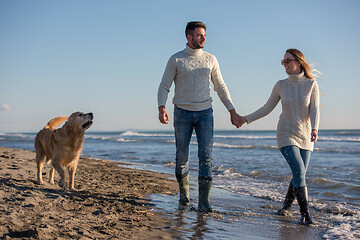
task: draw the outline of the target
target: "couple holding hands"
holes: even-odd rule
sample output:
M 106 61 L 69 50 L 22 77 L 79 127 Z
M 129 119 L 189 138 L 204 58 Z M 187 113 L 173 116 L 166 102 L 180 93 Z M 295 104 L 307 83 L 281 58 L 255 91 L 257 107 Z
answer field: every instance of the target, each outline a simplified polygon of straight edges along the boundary
M 236 112 L 226 85 L 222 77 L 216 57 L 202 50 L 205 44 L 206 34 L 206 24 L 197 21 L 187 23 L 185 32 L 187 43 L 185 49 L 176 53 L 169 59 L 158 90 L 158 101 L 159 119 L 161 123 L 168 124 L 169 116 L 165 109 L 167 99 L 172 83 L 175 82 L 175 92 L 173 100 L 174 108 L 174 121 L 176 149 L 176 162 L 175 175 L 179 184 L 180 196 L 179 203 L 180 207 L 185 208 L 190 205 L 189 188 L 188 163 L 190 142 L 193 131 L 195 129 L 198 145 L 199 171 L 198 175 L 199 193 L 198 209 L 201 213 L 214 211 L 209 202 L 209 195 L 212 184 L 212 161 L 213 131 L 214 127 L 213 120 L 212 100 L 210 92 L 212 83 L 217 94 L 229 112 L 232 124 L 239 128 L 245 123 L 249 124 L 269 114 L 281 100 L 282 110 L 277 127 L 277 139 L 278 147 L 292 170 L 292 178 L 282 207 L 277 213 L 281 215 L 288 215 L 292 204 L 296 197 L 300 208 L 301 217 L 300 221 L 307 225 L 312 223 L 308 207 L 308 195 L 305 177 L 313 147 L 318 138 L 319 114 L 319 89 L 316 79 L 315 70 L 307 62 L 302 52 L 296 49 L 287 49 L 281 63 L 289 77 L 276 83 L 269 98 L 265 105 L 249 115 L 241 116 Z

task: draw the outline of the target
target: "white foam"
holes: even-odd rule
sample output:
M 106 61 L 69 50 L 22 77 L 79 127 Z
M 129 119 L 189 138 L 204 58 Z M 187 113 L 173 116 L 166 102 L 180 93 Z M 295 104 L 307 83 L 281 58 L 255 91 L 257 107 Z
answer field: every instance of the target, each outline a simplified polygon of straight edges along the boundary
M 231 144 L 219 143 L 215 143 L 214 142 L 213 147 L 223 148 L 238 149 L 255 149 L 256 147 L 252 145 L 239 145 L 233 144 L 233 145 Z
M 263 136 L 247 135 L 214 135 L 215 138 L 223 138 L 227 139 L 232 138 L 232 139 L 236 138 L 241 139 L 276 139 L 276 136 Z
M 99 136 L 93 135 L 85 135 L 86 140 L 87 139 L 102 140 L 111 140 L 114 138 L 112 137 Z
M 119 138 L 115 141 L 120 142 L 136 142 L 139 140 L 131 140 L 120 138 Z
M 127 131 L 123 133 L 119 136 L 132 136 L 149 137 L 173 137 L 174 135 L 174 134 L 158 133 L 140 133 L 131 131 Z
M 334 227 L 330 228 L 323 236 L 324 239 L 346 239 L 351 240 L 360 239 L 360 227 L 359 216 L 357 216 L 357 219 L 349 219 L 345 220 L 346 222 Z M 344 222 L 344 219 L 340 220 Z
M 214 181 L 214 185 L 217 187 L 230 191 L 230 192 L 244 194 L 253 196 L 258 197 L 271 199 L 277 201 L 281 201 L 283 197 L 283 190 L 286 186 L 280 183 L 270 182 L 264 182 L 260 180 L 253 177 L 253 175 L 259 176 L 262 173 L 258 172 L 253 172 L 252 176 L 246 176 L 242 174 L 231 168 L 226 168 L 222 166 L 218 168 L 214 167 L 214 178 L 216 178 L 216 181 Z
M 0 136 L 14 137 L 25 138 L 34 138 L 35 136 L 35 134 L 29 134 L 13 133 L 0 133 Z
M 162 164 L 166 167 L 173 168 L 177 167 L 176 166 L 175 160 L 174 162 L 167 162 Z
M 282 202 L 284 197 L 284 189 L 286 189 L 286 183 L 268 182 L 255 178 L 262 173 L 258 171 L 253 171 L 250 176 L 246 176 L 230 168 L 221 166 L 219 167 L 214 167 L 214 179 L 215 177 L 214 186 L 235 193 L 243 194 L 257 197 L 270 199 L 277 202 Z M 310 196 L 311 207 L 323 213 L 327 213 L 329 222 L 328 226 L 329 230 L 322 236 L 326 239 L 360 239 L 360 208 L 340 202 L 324 202 Z M 332 226 L 333 222 L 338 224 Z

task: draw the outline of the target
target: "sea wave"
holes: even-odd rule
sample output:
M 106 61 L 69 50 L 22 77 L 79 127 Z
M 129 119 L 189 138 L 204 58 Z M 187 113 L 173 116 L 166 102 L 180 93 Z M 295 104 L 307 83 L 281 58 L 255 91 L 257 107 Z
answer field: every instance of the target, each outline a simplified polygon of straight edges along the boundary
M 16 133 L 15 133 L 0 133 L 0 136 L 7 137 L 25 138 L 35 138 L 36 134 L 35 133 L 33 134 Z
M 276 139 L 276 136 L 266 136 L 250 135 L 216 135 L 215 133 L 214 137 L 217 138 L 234 139 L 267 139 L 271 140 L 272 139 Z
M 121 138 L 116 139 L 117 142 L 139 142 L 139 140 L 132 140 Z
M 249 145 L 239 145 L 233 144 L 235 145 L 230 144 L 220 143 L 215 143 L 214 142 L 213 147 L 223 148 L 236 149 L 255 149 L 256 147 L 257 146 Z
M 360 138 L 352 137 L 347 137 L 349 138 L 345 137 L 346 138 L 342 137 L 323 137 L 319 136 L 319 142 L 323 141 L 334 142 L 360 142 Z
M 349 190 L 355 192 L 359 191 L 360 190 L 360 186 L 351 184 L 352 183 L 346 182 L 348 183 L 332 180 L 319 177 L 315 177 L 315 178 L 309 180 L 310 183 L 315 184 L 323 189 L 332 190 L 336 189 L 338 190 L 340 189 L 345 190 Z
M 131 131 L 127 131 L 119 135 L 122 136 L 126 136 L 133 137 L 131 136 L 140 137 L 173 137 L 174 135 L 175 134 L 163 133 L 142 133 Z
M 360 149 L 356 146 L 352 148 L 353 147 L 340 147 L 342 148 L 334 147 L 326 147 L 328 146 L 324 147 L 314 148 L 315 151 L 319 151 L 331 153 L 338 153 L 355 154 L 360 154 Z
M 359 136 L 360 134 L 360 130 L 337 130 L 335 134 L 338 135 L 355 135 Z
M 113 137 L 102 136 L 92 135 L 85 135 L 86 140 L 87 139 L 100 140 L 112 140 L 115 138 Z

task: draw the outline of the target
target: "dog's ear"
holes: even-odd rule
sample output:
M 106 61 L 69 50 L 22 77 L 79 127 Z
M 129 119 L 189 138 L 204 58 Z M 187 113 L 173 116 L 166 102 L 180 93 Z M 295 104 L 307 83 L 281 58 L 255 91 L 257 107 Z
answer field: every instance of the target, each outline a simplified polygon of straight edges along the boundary
M 68 136 L 71 136 L 73 131 L 72 130 L 72 118 L 68 118 L 70 119 L 66 122 L 65 127 L 65 131 Z
M 69 118 L 65 123 L 61 129 L 59 129 L 61 133 L 61 135 L 66 136 L 64 137 L 71 136 L 72 136 L 72 118 Z
M 55 130 L 54 135 L 55 141 L 60 142 L 68 141 L 67 140 L 67 138 L 72 135 L 68 134 L 71 132 L 68 130 L 72 128 L 69 128 L 69 126 L 67 122 L 66 121 L 62 128 L 60 128 Z

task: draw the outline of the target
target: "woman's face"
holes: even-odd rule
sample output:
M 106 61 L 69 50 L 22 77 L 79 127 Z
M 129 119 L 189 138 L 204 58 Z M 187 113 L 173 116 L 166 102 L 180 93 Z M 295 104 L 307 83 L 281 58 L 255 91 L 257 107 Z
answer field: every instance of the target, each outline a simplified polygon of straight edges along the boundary
M 284 56 L 284 58 L 282 62 L 283 67 L 284 66 L 286 73 L 294 75 L 294 74 L 298 74 L 301 73 L 301 66 L 300 62 L 295 59 L 291 54 L 287 52 Z

